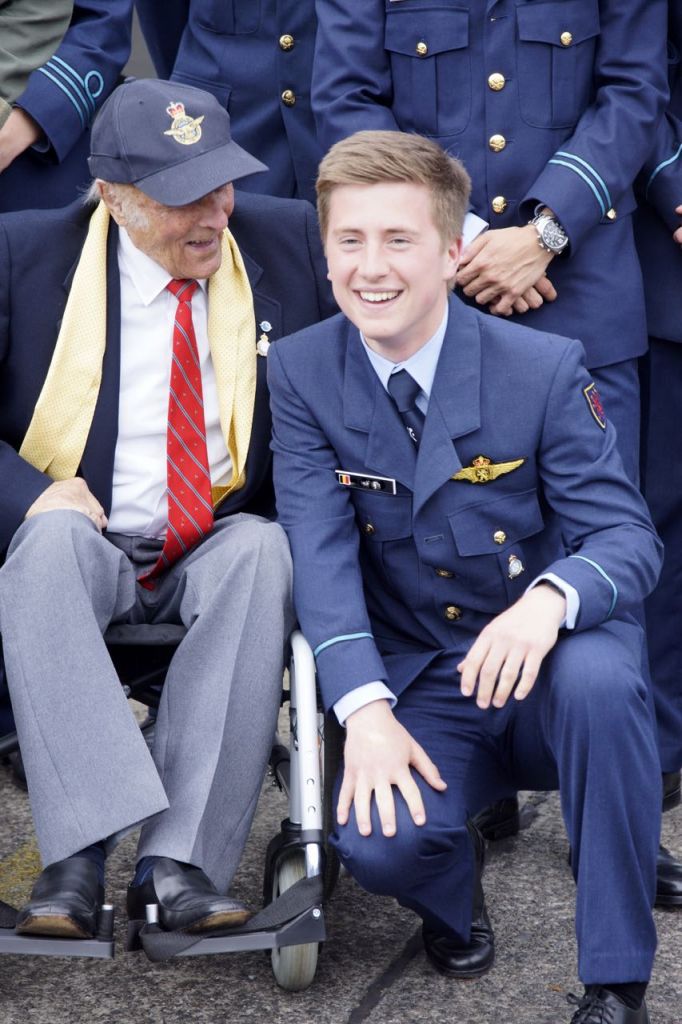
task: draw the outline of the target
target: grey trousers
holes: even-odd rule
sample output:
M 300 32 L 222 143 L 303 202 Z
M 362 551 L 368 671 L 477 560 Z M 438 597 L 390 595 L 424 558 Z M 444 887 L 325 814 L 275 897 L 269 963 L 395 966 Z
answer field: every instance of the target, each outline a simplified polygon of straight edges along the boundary
M 201 867 L 219 889 L 226 890 L 238 865 L 254 813 L 275 728 L 281 686 L 284 643 L 293 624 L 290 559 L 286 537 L 278 525 L 244 513 L 218 520 L 211 533 L 163 576 L 152 592 L 140 587 L 135 578 L 155 561 L 161 542 L 129 537 L 104 538 L 88 518 L 74 511 L 53 511 L 30 518 L 17 530 L 0 573 L 0 623 L 8 682 L 25 766 L 39 847 L 45 866 L 143 822 L 138 855 L 163 855 Z M 152 759 L 129 708 L 101 636 L 112 622 L 180 622 L 189 630 L 172 659 L 160 704 Z

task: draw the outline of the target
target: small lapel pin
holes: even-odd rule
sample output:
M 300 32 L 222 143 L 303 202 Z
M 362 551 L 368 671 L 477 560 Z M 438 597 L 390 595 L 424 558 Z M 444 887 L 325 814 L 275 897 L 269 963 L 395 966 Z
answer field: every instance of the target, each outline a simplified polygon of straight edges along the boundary
M 512 580 L 516 578 L 524 572 L 525 568 L 520 558 L 514 554 L 509 555 L 508 571 L 509 579 Z
M 272 326 L 270 322 L 264 319 L 259 325 L 260 330 L 266 333 L 270 332 L 272 330 Z
M 256 348 L 258 354 L 264 357 L 267 357 L 269 348 L 270 346 L 270 342 L 266 334 L 261 334 L 257 342 Z

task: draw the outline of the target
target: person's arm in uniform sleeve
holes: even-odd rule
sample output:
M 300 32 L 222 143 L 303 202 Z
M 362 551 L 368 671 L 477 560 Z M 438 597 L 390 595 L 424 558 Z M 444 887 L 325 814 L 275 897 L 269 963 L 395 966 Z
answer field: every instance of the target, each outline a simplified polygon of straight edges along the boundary
M 130 55 L 133 0 L 75 0 L 70 24 L 58 49 L 46 63 L 32 73 L 24 90 L 16 100 L 17 107 L 31 118 L 43 136 L 37 145 L 51 161 L 61 162 L 93 120 L 98 109 L 117 84 L 120 74 Z
M 134 1 L 143 36 L 157 74 L 161 79 L 170 79 L 174 67 L 181 39 L 189 17 L 190 0 L 138 0 Z
M 334 470 L 338 468 L 336 455 L 314 418 L 293 387 L 278 352 L 279 343 L 270 346 L 268 358 L 268 377 L 273 418 L 273 468 L 279 521 L 287 533 L 294 563 L 294 601 L 301 628 L 313 650 L 325 707 L 329 708 L 350 690 L 373 681 L 387 682 L 387 674 L 374 640 L 365 601 L 359 559 L 359 538 L 354 511 L 348 492 L 339 485 Z
M 21 458 L 14 447 L 3 438 L 0 441 L 0 552 L 4 552 L 33 502 L 53 484 L 51 479 Z M 12 278 L 7 239 L 4 228 L 0 223 L 0 376 L 7 373 L 11 311 Z
M 636 607 L 654 588 L 660 570 L 662 546 L 653 526 L 644 500 L 627 478 L 616 445 L 615 429 L 607 422 L 604 430 L 598 421 L 584 393 L 591 394 L 591 379 L 583 365 L 582 347 L 576 341 L 569 346 L 558 367 L 548 400 L 540 454 L 540 470 L 546 499 L 558 515 L 565 544 L 569 554 L 546 567 L 545 572 L 554 574 L 577 590 L 580 602 L 574 628 L 580 630 L 589 629 Z
M 389 55 L 385 48 L 385 0 L 364 0 L 360 3 L 350 3 L 346 0 L 316 0 L 316 11 L 318 22 L 312 80 L 312 102 L 319 138 L 325 150 L 338 141 L 359 130 L 399 130 L 391 109 L 393 90 Z
M 550 208 L 569 235 L 568 259 L 592 229 L 619 216 L 619 202 L 632 184 L 653 143 L 656 123 L 667 104 L 666 0 L 603 0 L 599 5 L 599 24 L 594 73 L 596 92 L 593 101 L 578 120 L 573 134 L 562 143 L 527 191 L 521 208 L 529 219 L 538 203 Z M 567 31 L 571 20 L 567 16 Z

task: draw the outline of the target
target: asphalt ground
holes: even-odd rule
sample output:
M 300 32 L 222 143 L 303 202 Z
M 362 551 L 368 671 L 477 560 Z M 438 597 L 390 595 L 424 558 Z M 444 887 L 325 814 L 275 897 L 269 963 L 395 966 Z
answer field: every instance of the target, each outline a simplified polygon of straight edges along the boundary
M 489 846 L 484 888 L 497 939 L 497 960 L 490 973 L 474 981 L 456 982 L 437 975 L 425 959 L 416 917 L 390 900 L 366 895 L 349 876 L 341 878 L 325 910 L 328 939 L 322 946 L 315 981 L 304 993 L 285 992 L 275 984 L 268 954 L 262 951 L 191 958 L 153 965 L 143 953 L 124 953 L 125 891 L 134 863 L 135 837 L 126 838 L 109 860 L 106 898 L 116 906 L 116 956 L 111 961 L 0 955 L 0 1024 L 139 1024 L 239 1024 L 243 1021 L 282 1024 L 491 1024 L 560 1024 L 572 1018 L 565 994 L 583 991 L 577 979 L 573 915 L 574 884 L 567 862 L 568 847 L 556 794 L 523 794 L 522 829 L 518 836 Z M 27 795 L 13 784 L 8 768 L 0 768 L 0 898 L 16 907 L 26 900 L 39 866 Z M 682 908 L 655 912 L 660 947 L 648 999 L 652 1024 L 682 1024 Z M 254 907 L 260 907 L 265 849 L 287 811 L 285 797 L 266 779 L 249 845 L 234 883 L 234 893 Z M 664 843 L 682 855 L 682 807 L 664 816 Z

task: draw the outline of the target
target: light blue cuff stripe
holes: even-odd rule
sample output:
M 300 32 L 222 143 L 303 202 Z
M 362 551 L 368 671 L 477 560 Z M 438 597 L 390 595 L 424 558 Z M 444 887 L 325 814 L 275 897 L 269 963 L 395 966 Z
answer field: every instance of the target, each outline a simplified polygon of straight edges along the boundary
M 581 177 L 588 185 L 594 194 L 600 207 L 603 216 L 606 216 L 606 208 L 600 195 L 594 183 L 589 179 L 587 175 L 578 168 L 571 164 L 565 161 L 552 158 L 549 163 L 566 167 Z
M 67 97 L 75 108 L 77 112 L 83 128 L 86 128 L 88 121 L 79 104 L 70 91 L 45 66 L 37 69 L 54 83 Z
M 607 205 L 609 208 L 613 205 L 608 187 L 602 178 L 590 164 L 582 158 L 574 154 L 564 151 L 557 151 L 556 155 L 575 160 L 589 171 L 602 187 L 607 201 Z
M 86 75 L 85 80 L 78 72 L 78 71 L 58 56 L 55 54 L 47 64 L 53 65 L 57 62 L 62 67 L 80 88 L 86 101 L 90 106 L 94 114 L 96 107 L 95 98 L 100 95 L 104 86 L 103 78 L 99 72 L 92 70 Z M 93 78 L 97 81 L 98 91 L 93 94 L 90 90 L 90 82 Z
M 618 591 L 616 585 L 600 565 L 587 557 L 579 555 L 571 555 L 568 557 L 579 559 L 591 565 L 603 578 L 612 587 L 613 595 L 611 605 L 607 614 L 607 620 L 612 615 L 618 598 Z
M 648 192 L 654 180 L 659 173 L 668 166 L 676 161 L 682 153 L 682 146 L 681 144 L 677 151 L 673 156 L 659 164 L 652 173 L 646 185 L 645 195 L 648 199 Z
M 319 654 L 329 647 L 344 641 L 355 640 L 366 638 L 373 639 L 372 633 L 367 632 L 357 633 L 337 636 L 330 639 L 317 646 L 312 654 L 316 659 Z

